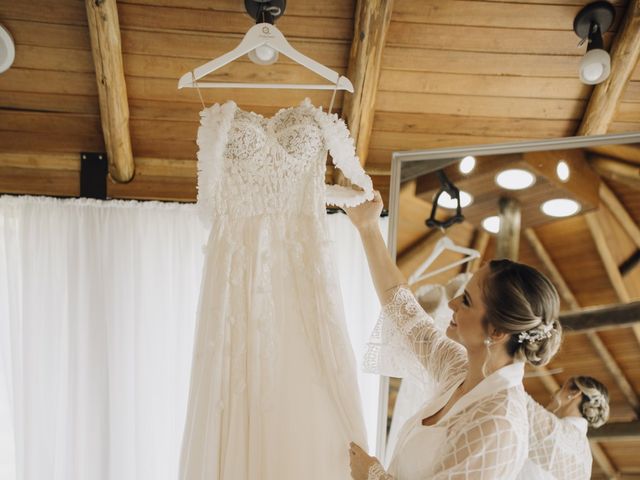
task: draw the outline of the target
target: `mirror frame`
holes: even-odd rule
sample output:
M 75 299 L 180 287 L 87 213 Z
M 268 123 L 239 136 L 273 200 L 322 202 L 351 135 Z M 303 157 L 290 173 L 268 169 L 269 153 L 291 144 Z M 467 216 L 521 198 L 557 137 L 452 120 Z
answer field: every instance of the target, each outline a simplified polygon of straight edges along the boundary
M 394 262 L 396 261 L 397 236 L 400 185 L 403 182 L 444 167 L 455 162 L 468 155 L 479 157 L 486 155 L 493 155 L 589 147 L 594 146 L 619 144 L 640 143 L 640 132 L 630 132 L 628 133 L 565 137 L 530 141 L 495 144 L 473 145 L 469 146 L 405 151 L 397 151 L 392 154 L 388 212 L 389 216 L 387 244 L 388 249 Z M 380 458 L 384 458 L 386 452 L 389 378 L 381 375 L 379 397 L 379 411 L 376 455 Z M 403 176 L 402 165 L 411 163 L 415 164 L 413 169 Z

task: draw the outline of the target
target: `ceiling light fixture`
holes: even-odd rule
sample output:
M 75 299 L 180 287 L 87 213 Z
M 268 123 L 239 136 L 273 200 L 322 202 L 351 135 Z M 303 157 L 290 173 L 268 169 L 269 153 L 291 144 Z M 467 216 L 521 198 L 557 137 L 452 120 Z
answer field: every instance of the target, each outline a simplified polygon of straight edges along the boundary
M 587 51 L 580 63 L 579 72 L 581 83 L 592 85 L 600 83 L 607 79 L 610 73 L 610 57 L 608 52 L 604 49 L 602 36 L 610 27 L 613 22 L 615 11 L 614 7 L 607 1 L 598 1 L 585 6 L 575 17 L 573 27 L 574 31 L 581 39 L 579 46 L 587 40 Z
M 499 233 L 500 227 L 500 216 L 491 216 L 486 218 L 482 221 L 482 225 L 485 230 L 490 233 L 495 234 Z
M 466 174 L 470 173 L 475 167 L 476 163 L 476 158 L 473 156 L 466 156 L 460 161 L 459 166 L 461 173 Z
M 568 180 L 570 176 L 570 172 L 569 165 L 563 160 L 562 160 L 558 162 L 556 169 L 556 173 L 559 179 L 563 182 L 569 181 Z
M 457 200 L 452 198 L 445 190 L 438 198 L 438 205 L 444 208 L 451 209 L 457 209 Z M 473 202 L 473 197 L 468 193 L 464 191 L 460 190 L 459 192 L 460 200 L 460 207 L 463 208 L 469 205 Z
M 501 172 L 497 175 L 495 180 L 497 184 L 503 188 L 510 190 L 520 190 L 525 189 L 531 186 L 535 183 L 536 177 L 528 171 L 523 169 L 509 169 Z
M 545 202 L 542 204 L 541 209 L 546 215 L 554 217 L 566 217 L 571 216 L 577 213 L 582 209 L 579 203 L 571 199 L 565 198 L 556 198 Z
M 15 45 L 12 37 L 6 28 L 0 25 L 0 74 L 4 72 L 10 68 L 15 58 Z

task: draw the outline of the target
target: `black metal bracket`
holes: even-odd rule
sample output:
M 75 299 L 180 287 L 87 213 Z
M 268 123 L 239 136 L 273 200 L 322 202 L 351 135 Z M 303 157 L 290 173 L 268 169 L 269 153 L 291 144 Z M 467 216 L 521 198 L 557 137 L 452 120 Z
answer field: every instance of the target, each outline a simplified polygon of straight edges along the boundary
M 107 186 L 108 164 L 106 153 L 81 152 L 80 187 L 80 196 L 86 198 L 107 199 Z
M 245 0 L 245 8 L 248 14 L 258 23 L 266 23 L 273 24 L 279 17 L 283 15 L 286 8 L 286 0 Z
M 464 219 L 461 210 L 459 189 L 450 181 L 444 172 L 444 170 L 440 170 L 435 173 L 437 173 L 441 186 L 433 201 L 430 217 L 425 222 L 428 227 L 445 229 L 457 223 L 461 223 Z M 457 202 L 455 215 L 452 216 L 443 221 L 439 221 L 435 217 L 440 196 L 445 192 L 453 199 Z

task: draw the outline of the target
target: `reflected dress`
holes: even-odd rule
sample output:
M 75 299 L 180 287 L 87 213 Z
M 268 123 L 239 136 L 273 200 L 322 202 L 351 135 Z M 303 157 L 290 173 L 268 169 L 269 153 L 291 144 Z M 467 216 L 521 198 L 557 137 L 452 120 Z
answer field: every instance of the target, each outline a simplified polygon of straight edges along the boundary
M 299 106 L 283 109 L 270 118 L 241 110 L 231 101 L 202 110 L 198 139 L 198 202 L 200 214 L 211 230 L 205 252 L 205 262 L 197 320 L 187 416 L 180 460 L 180 480 L 252 480 L 349 479 L 348 442 L 366 442 L 353 352 L 347 335 L 340 289 L 330 250 L 340 246 L 330 244 L 325 220 L 327 203 L 350 207 L 373 197 L 371 180 L 361 168 L 346 126 L 336 115 L 329 115 L 306 100 Z M 334 163 L 361 191 L 325 184 L 326 152 L 330 152 Z

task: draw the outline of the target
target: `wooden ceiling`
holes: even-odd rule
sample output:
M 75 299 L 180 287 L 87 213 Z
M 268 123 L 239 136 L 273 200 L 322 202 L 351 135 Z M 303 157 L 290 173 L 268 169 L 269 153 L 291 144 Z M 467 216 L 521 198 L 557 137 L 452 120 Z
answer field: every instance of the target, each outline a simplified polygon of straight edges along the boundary
M 616 21 L 604 41 L 612 56 L 612 74 L 606 82 L 595 88 L 581 84 L 576 73 L 584 51 L 572 30 L 573 18 L 587 0 L 367 0 L 291 0 L 277 26 L 297 49 L 340 73 L 348 74 L 356 87 L 355 95 L 338 95 L 337 108 L 351 127 L 362 162 L 385 197 L 388 191 L 391 152 L 396 151 L 640 130 L 640 0 L 615 0 Z M 80 152 L 109 152 L 112 180 L 106 183 L 109 197 L 195 201 L 196 137 L 201 106 L 196 90 L 176 90 L 179 76 L 236 46 L 252 23 L 241 0 L 127 0 L 95 2 L 91 0 L 0 0 L 0 23 L 10 31 L 17 45 L 14 67 L 0 75 L 0 193 L 79 196 Z M 601 183 L 599 197 L 586 214 L 550 223 L 530 225 L 520 243 L 520 259 L 549 271 L 562 291 L 565 310 L 630 302 L 640 298 L 640 267 L 636 265 L 621 275 L 619 267 L 640 249 L 640 158 L 636 150 L 610 147 L 589 153 L 587 165 Z M 613 422 L 625 422 L 627 435 L 613 434 L 594 444 L 594 478 L 640 477 L 640 427 L 637 420 L 640 385 L 640 338 L 637 328 L 628 327 L 567 335 L 562 351 L 549 367 L 563 372 L 527 380 L 527 389 L 543 402 L 551 388 L 571 375 L 589 373 L 603 380 L 611 389 Z M 415 195 L 415 183 L 403 187 L 398 259 L 403 269 L 418 261 L 435 238 L 423 225 L 430 203 Z M 233 99 L 242 107 L 268 116 L 309 96 L 314 104 L 328 106 L 332 93 L 277 90 L 205 90 L 206 104 Z M 212 79 L 232 81 L 313 82 L 314 75 L 283 57 L 273 67 L 259 67 L 244 58 L 211 75 Z M 495 240 L 469 222 L 450 230 L 455 241 L 484 250 L 484 259 L 493 258 Z

